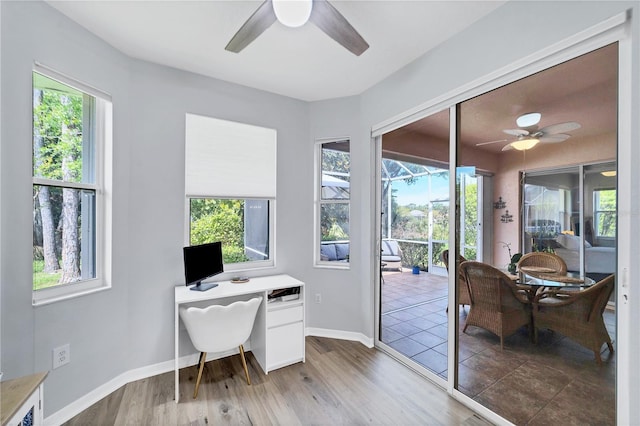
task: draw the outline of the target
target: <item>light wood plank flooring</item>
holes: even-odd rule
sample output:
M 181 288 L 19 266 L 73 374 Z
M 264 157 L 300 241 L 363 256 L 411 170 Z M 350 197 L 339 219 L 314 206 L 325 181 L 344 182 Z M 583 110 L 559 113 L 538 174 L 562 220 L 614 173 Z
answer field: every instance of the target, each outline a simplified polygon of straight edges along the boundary
M 485 426 L 490 424 L 447 395 L 445 391 L 378 350 L 370 349 L 359 343 L 334 339 L 307 337 L 306 363 L 300 363 L 264 374 L 251 354 L 247 353 L 252 386 L 246 384 L 240 359 L 237 355 L 206 363 L 197 401 L 192 398 L 197 371 L 195 366 L 180 370 L 181 401 L 177 405 L 173 398 L 173 372 L 163 374 L 127 384 L 69 421 L 65 425 L 203 425 L 207 424 L 296 425 L 380 424 L 397 425 L 454 425 Z

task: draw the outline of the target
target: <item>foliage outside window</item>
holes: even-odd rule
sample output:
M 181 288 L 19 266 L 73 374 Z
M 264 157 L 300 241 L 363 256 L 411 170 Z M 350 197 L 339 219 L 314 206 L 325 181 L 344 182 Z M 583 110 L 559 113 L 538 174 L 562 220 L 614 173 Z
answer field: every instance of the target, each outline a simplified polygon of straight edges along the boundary
M 106 118 L 96 113 L 106 114 L 105 101 L 40 73 L 34 71 L 33 76 L 33 237 L 33 290 L 38 292 L 47 289 L 66 287 L 62 285 L 87 283 L 92 286 L 99 285 L 100 264 L 99 260 L 98 237 L 101 233 L 99 208 L 101 204 L 101 176 L 97 175 L 98 141 L 104 140 L 104 134 L 97 132 L 96 123 L 104 124 Z M 74 291 L 64 290 L 67 294 L 81 289 L 77 287 Z
M 429 265 L 445 266 L 441 259 L 442 252 L 448 247 L 449 223 L 449 171 L 438 167 L 385 158 L 382 162 L 382 209 L 383 215 L 381 235 L 385 238 L 398 239 L 402 252 L 402 264 L 407 267 L 418 266 L 424 269 Z M 476 259 L 478 235 L 477 228 L 477 177 L 467 177 L 464 182 L 463 223 L 462 245 L 464 254 L 467 259 Z
M 190 198 L 190 245 L 196 245 L 218 241 L 222 241 L 223 263 L 227 265 L 270 260 L 269 241 L 269 200 Z
M 465 175 L 463 186 L 464 192 L 463 224 L 464 228 L 464 237 L 461 242 L 463 255 L 467 260 L 473 260 L 477 259 L 478 228 L 477 224 L 479 220 L 478 211 L 478 177 Z
M 345 263 L 349 261 L 349 233 L 350 193 L 350 142 L 346 140 L 327 142 L 320 144 L 320 181 L 319 213 L 320 253 L 319 257 L 321 261 L 332 261 L 337 260 Z M 342 247 L 347 251 L 336 257 L 332 256 L 328 257 L 323 256 L 323 245 L 326 250 L 331 243 L 342 243 Z
M 594 202 L 595 233 L 597 237 L 606 237 L 615 238 L 616 234 L 616 214 L 617 210 L 616 193 L 616 189 L 602 189 L 593 191 Z

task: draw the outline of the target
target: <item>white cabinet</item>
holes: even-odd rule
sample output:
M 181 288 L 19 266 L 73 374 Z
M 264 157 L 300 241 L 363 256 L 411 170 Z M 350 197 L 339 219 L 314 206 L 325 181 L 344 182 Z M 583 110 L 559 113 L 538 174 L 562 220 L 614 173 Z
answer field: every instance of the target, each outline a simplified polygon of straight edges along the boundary
M 267 371 L 275 369 L 301 361 L 304 361 L 305 357 L 304 320 L 304 294 L 301 293 L 299 300 L 286 302 L 273 302 L 268 305 L 267 314 L 267 339 L 266 357 Z
M 6 381 L 0 385 L 1 402 L 0 413 L 2 426 L 19 426 L 25 424 L 36 426 L 43 425 L 43 409 L 42 405 L 43 393 L 43 383 L 48 373 L 48 371 Z

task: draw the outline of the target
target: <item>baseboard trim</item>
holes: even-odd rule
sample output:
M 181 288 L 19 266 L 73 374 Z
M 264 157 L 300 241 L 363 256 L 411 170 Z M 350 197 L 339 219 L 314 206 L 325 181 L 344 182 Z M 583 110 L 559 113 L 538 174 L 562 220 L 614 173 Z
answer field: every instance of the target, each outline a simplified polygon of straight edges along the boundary
M 373 338 L 370 338 L 361 333 L 355 332 L 350 332 L 338 330 L 319 328 L 307 327 L 305 330 L 305 335 L 308 336 L 322 337 L 338 339 L 343 340 L 356 341 L 361 343 L 369 348 L 374 348 L 374 343 Z
M 45 418 L 44 423 L 45 426 L 57 426 L 63 424 L 90 407 L 94 404 L 128 383 L 166 373 L 174 371 L 174 360 L 163 362 L 127 371 L 98 387 L 60 410 Z M 199 359 L 199 353 L 195 353 L 179 357 L 179 369 L 189 366 L 197 364 Z M 232 350 L 226 352 L 214 354 L 207 354 L 207 361 L 226 357 L 238 353 L 238 350 Z M 250 343 L 244 345 L 246 351 L 250 351 Z

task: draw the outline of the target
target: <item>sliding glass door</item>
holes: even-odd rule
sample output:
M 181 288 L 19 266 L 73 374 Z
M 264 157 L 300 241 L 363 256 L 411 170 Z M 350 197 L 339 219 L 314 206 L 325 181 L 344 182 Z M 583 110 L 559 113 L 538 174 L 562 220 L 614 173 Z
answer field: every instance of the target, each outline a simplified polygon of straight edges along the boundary
M 528 173 L 523 177 L 523 230 L 523 253 L 536 252 L 545 252 L 557 254 L 565 261 L 568 270 L 593 279 L 597 281 L 616 272 L 617 199 L 616 162 L 605 162 L 566 168 L 545 170 Z
M 618 212 L 617 157 L 617 44 L 612 44 L 462 102 L 443 111 L 382 135 L 380 150 L 382 159 L 381 240 L 398 242 L 402 267 L 392 272 L 381 262 L 379 345 L 418 370 L 446 383 L 452 394 L 515 424 L 561 422 L 565 415 L 583 422 L 614 423 L 616 418 L 616 308 L 613 295 L 603 307 L 591 306 L 602 325 L 597 332 L 603 341 L 599 348 L 585 342 L 583 336 L 541 320 L 541 300 L 565 302 L 586 293 L 617 270 Z M 560 298 L 545 285 L 526 290 L 519 276 L 508 271 L 521 255 L 533 252 L 546 252 L 563 259 L 574 282 Z M 419 188 L 417 165 L 442 169 L 430 177 L 447 176 L 448 194 L 436 198 L 428 184 L 417 202 L 408 202 L 404 192 Z M 415 174 L 401 186 L 383 180 L 390 167 L 385 160 L 401 161 L 400 168 Z M 571 79 L 595 68 L 599 70 L 595 81 Z M 460 272 L 483 268 L 475 279 Z M 599 395 L 585 407 L 585 395 Z M 540 98 L 541 87 L 553 87 Z M 580 106 L 569 101 L 580 96 Z M 401 285 L 394 285 L 396 277 L 404 279 Z M 478 283 L 477 277 L 495 277 Z M 453 236 L 445 236 L 453 224 Z M 449 123 L 457 127 L 450 135 Z M 428 300 L 422 292 L 429 288 Z M 449 110 L 456 116 L 449 121 Z

